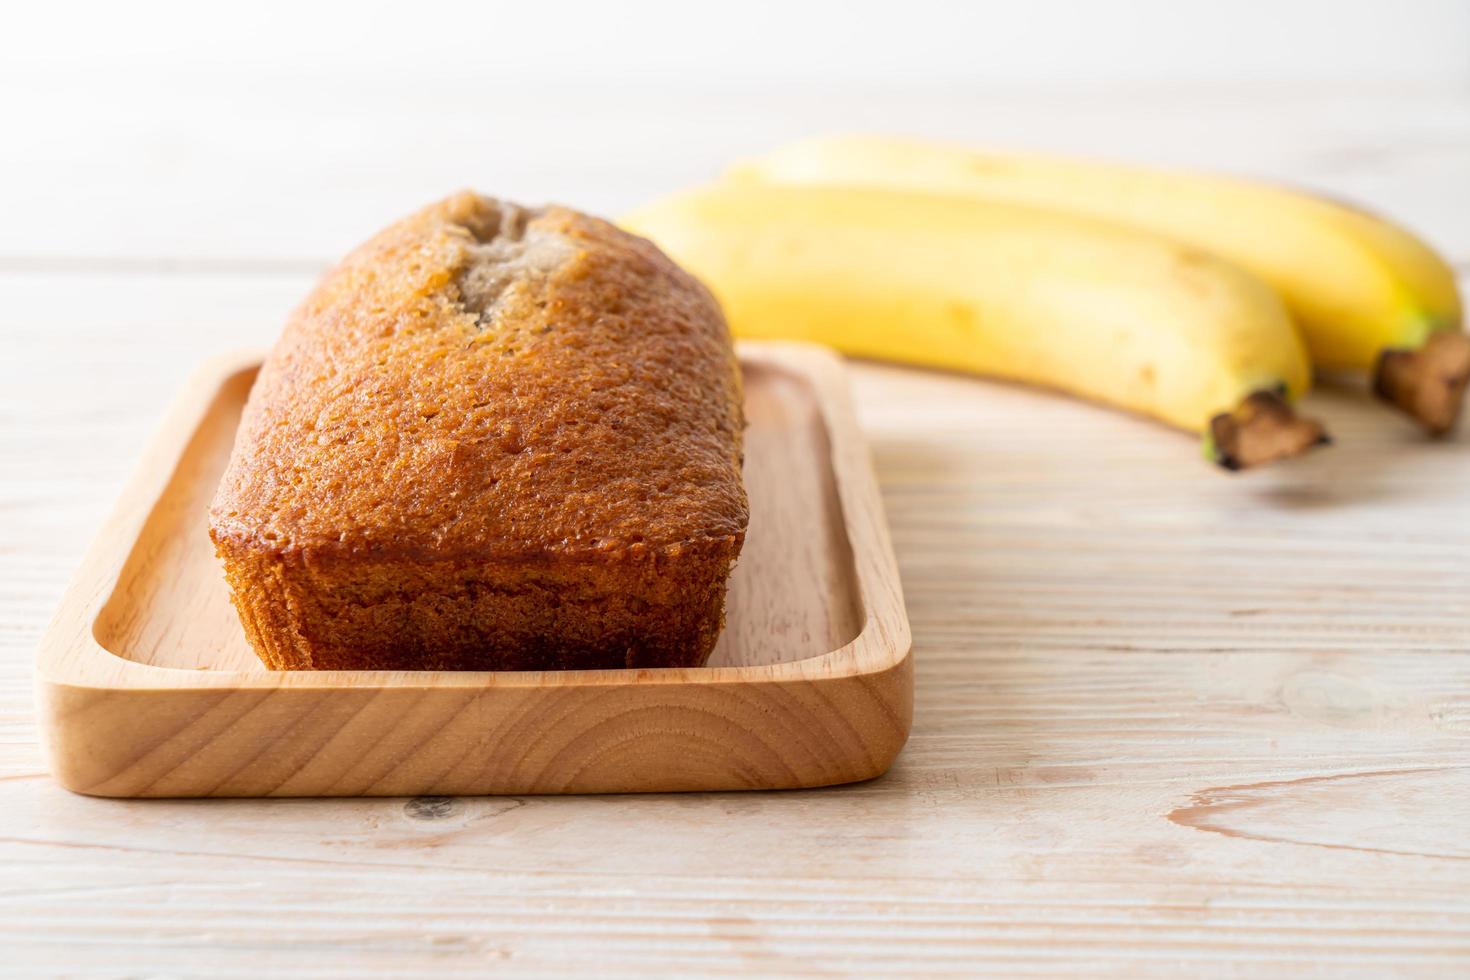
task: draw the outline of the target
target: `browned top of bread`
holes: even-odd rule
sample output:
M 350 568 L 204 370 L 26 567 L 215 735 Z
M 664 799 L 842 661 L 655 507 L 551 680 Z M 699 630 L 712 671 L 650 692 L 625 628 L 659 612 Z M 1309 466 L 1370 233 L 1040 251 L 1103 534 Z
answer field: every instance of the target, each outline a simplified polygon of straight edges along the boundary
M 528 210 L 463 191 L 386 229 L 336 266 L 294 314 L 250 394 L 235 449 L 210 513 L 215 537 L 245 538 L 282 552 L 385 558 L 610 558 L 621 555 L 666 554 L 743 534 L 748 511 L 740 480 L 741 395 L 727 328 L 711 295 L 648 242 L 597 219 L 560 207 Z

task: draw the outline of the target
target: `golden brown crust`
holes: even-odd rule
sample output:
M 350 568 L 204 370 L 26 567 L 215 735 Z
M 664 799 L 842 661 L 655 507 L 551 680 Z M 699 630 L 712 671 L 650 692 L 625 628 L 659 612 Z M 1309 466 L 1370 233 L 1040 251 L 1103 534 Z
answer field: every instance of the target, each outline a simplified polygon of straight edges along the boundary
M 725 579 L 742 541 L 748 512 L 740 478 L 740 388 L 728 332 L 709 293 L 646 241 L 563 207 L 526 211 L 466 191 L 386 229 L 334 268 L 293 316 L 251 392 L 233 454 L 211 510 L 211 528 L 251 642 L 272 668 L 396 668 L 610 666 L 703 662 L 717 635 Z

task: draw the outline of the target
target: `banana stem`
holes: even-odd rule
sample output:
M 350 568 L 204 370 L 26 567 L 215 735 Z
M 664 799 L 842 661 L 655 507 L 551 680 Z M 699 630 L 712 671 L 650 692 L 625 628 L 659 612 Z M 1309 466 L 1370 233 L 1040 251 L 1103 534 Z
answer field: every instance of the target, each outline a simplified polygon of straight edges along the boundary
M 1377 396 L 1410 415 L 1431 435 L 1443 436 L 1452 430 L 1460 414 L 1467 387 L 1470 383 L 1470 336 L 1457 331 L 1433 331 L 1420 349 L 1385 349 L 1380 354 L 1374 371 L 1373 388 Z
M 1321 424 L 1315 420 L 1299 417 L 1278 391 L 1260 390 L 1249 394 L 1233 412 L 1221 413 L 1212 418 L 1206 440 L 1206 455 L 1226 470 L 1236 471 L 1299 455 L 1315 447 L 1331 444 L 1331 439 Z

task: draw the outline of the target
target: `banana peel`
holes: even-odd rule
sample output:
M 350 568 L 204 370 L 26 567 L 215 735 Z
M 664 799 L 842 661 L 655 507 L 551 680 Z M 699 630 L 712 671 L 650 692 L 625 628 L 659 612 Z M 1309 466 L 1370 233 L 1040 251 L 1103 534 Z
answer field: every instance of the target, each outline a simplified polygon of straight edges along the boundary
M 1311 375 L 1305 347 L 1278 295 L 1252 275 L 1197 249 L 1125 225 L 1038 208 L 873 187 L 788 186 L 732 181 L 673 195 L 623 217 L 622 225 L 651 239 L 713 289 L 737 337 L 815 340 L 853 355 L 956 370 L 1045 386 L 1154 418 L 1213 439 L 1212 459 L 1228 469 L 1241 469 L 1305 451 L 1327 442 L 1319 424 L 1295 419 L 1287 403 L 1307 390 Z
M 1130 224 L 1206 250 L 1251 271 L 1278 291 L 1298 324 L 1318 368 L 1372 372 L 1379 395 L 1436 435 L 1450 431 L 1466 391 L 1457 365 L 1464 361 L 1463 307 L 1452 269 L 1431 247 L 1395 223 L 1345 203 L 1264 182 L 1035 154 L 987 151 L 928 141 L 864 135 L 837 135 L 804 140 L 734 165 L 729 180 L 811 186 L 873 186 L 1049 208 Z

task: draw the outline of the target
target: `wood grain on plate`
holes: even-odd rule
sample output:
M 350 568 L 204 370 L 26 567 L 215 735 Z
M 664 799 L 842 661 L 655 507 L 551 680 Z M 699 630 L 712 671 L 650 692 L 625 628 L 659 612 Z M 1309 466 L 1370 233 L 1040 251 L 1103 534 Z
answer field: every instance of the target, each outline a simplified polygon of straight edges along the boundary
M 79 573 L 39 651 L 38 691 L 53 770 L 64 786 L 91 795 L 133 797 L 562 793 L 797 788 L 866 779 L 885 771 L 907 738 L 911 714 L 910 635 L 884 519 L 837 358 L 817 347 L 768 344 L 741 346 L 747 402 L 746 478 L 753 508 L 748 540 L 731 582 L 727 627 L 707 667 L 695 669 L 520 672 L 267 671 L 246 644 L 206 532 L 205 512 L 230 451 L 238 418 L 260 359 L 253 354 L 217 360 L 201 370 L 185 391 Z

